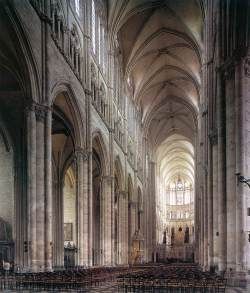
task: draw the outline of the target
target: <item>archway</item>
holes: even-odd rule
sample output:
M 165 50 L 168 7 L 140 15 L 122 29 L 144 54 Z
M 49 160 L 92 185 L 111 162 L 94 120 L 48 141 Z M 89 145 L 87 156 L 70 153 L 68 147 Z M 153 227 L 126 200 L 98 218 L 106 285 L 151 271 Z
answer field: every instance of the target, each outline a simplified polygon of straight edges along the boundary
M 14 262 L 14 241 L 15 237 L 14 233 L 15 229 L 15 212 L 14 208 L 15 204 L 14 191 L 14 163 L 13 152 L 6 137 L 0 123 L 0 188 L 0 245 L 0 263 L 7 262 Z
M 76 166 L 73 162 L 68 168 L 66 172 L 64 177 L 63 198 L 63 205 L 64 241 L 64 263 L 65 267 L 71 267 L 75 266 L 75 258 L 77 238 L 77 229 L 76 231 L 77 223 L 77 217 L 76 208 L 77 204 L 76 195 Z
M 105 235 L 106 227 L 105 227 L 107 219 L 106 214 L 107 194 L 107 169 L 108 165 L 107 160 L 107 154 L 103 139 L 100 133 L 98 132 L 93 134 L 92 149 L 92 220 L 93 226 L 92 235 L 93 239 L 92 254 L 92 261 L 93 265 L 101 265 L 108 261 L 107 256 L 108 252 L 106 247 L 107 243 L 105 243 L 107 235 Z
M 28 102 L 24 100 L 23 91 L 15 73 L 3 63 L 0 57 L 0 149 L 0 262 L 5 261 L 11 262 L 17 268 L 21 268 L 28 265 L 28 229 L 27 229 L 29 214 L 29 209 L 28 196 L 26 191 L 27 187 L 27 175 L 26 132 L 26 128 L 25 117 L 26 119 L 25 104 Z
M 157 204 L 158 208 L 157 219 L 157 241 L 158 245 L 164 253 L 159 256 L 162 258 L 175 259 L 188 261 L 192 260 L 194 250 L 193 243 L 194 237 L 193 233 L 194 221 L 194 195 L 195 173 L 194 168 L 195 164 L 194 157 L 194 148 L 192 143 L 185 136 L 174 134 L 166 139 L 162 145 L 160 145 L 157 151 L 157 161 L 158 165 L 157 172 Z
M 77 144 L 79 145 L 77 134 L 77 127 L 74 115 L 73 116 L 74 111 L 67 92 L 60 92 L 56 97 L 54 101 L 52 119 L 52 150 L 53 172 L 53 241 L 53 261 L 54 267 L 73 266 L 77 263 L 78 259 L 76 253 L 79 245 L 77 236 L 78 216 L 76 209 L 77 205 L 76 196 L 77 198 L 76 189 L 77 159 L 75 150 Z

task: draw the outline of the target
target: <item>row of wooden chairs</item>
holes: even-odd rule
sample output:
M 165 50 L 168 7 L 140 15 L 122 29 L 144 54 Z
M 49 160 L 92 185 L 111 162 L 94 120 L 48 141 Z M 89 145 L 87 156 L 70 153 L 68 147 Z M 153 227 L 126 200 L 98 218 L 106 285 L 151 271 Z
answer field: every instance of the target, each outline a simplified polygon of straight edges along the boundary
M 206 272 L 202 272 L 198 266 L 192 265 L 184 265 L 177 264 L 173 265 L 167 265 L 153 266 L 151 267 L 147 266 L 141 267 L 141 270 L 133 271 L 127 273 L 119 276 L 118 281 L 119 287 L 124 289 L 127 292 L 152 292 L 154 291 L 161 292 L 162 289 L 164 293 L 165 292 L 225 292 L 226 284 L 226 280 L 218 275 Z
M 67 289 L 86 288 L 90 287 L 94 285 L 98 285 L 104 282 L 113 280 L 119 275 L 127 272 L 128 268 L 126 267 L 94 267 L 96 268 L 82 269 L 72 269 L 68 270 L 51 272 L 31 273 L 13 274 L 8 276 L 4 276 L 0 277 L 0 289 L 11 289 L 15 288 L 19 290 L 23 289 L 34 290 L 40 289 L 41 290 L 54 290 Z

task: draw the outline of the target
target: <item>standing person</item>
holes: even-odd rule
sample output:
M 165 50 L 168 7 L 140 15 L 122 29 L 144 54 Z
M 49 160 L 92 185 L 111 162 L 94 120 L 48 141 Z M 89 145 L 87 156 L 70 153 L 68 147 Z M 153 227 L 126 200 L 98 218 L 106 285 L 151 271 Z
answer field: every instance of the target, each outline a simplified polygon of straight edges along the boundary
M 3 268 L 5 272 L 5 273 L 6 278 L 9 274 L 10 268 L 10 263 L 8 262 L 3 261 Z

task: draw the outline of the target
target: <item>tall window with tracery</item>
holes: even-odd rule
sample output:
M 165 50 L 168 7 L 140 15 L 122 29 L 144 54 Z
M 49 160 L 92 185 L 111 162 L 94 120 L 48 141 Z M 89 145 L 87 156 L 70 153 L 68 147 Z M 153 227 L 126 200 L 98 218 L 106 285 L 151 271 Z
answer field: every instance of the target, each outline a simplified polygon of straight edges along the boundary
M 105 63 L 106 45 L 106 41 L 105 37 L 107 26 L 107 12 L 106 8 L 105 1 L 101 1 L 95 2 L 95 0 L 92 0 L 92 46 L 93 52 L 96 58 L 96 60 L 104 72 L 105 70 Z
M 92 48 L 94 53 L 96 54 L 96 13 L 95 2 L 96 1 L 92 0 L 91 10 L 92 12 L 92 29 L 91 33 L 92 41 Z
M 75 9 L 78 16 L 80 15 L 80 0 L 75 0 Z

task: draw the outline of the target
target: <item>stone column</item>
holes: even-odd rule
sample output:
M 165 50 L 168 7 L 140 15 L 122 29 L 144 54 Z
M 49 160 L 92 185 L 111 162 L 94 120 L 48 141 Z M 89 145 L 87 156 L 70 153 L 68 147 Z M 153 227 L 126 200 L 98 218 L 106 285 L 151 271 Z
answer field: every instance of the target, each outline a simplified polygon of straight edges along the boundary
M 143 168 L 143 180 L 144 184 L 142 188 L 143 202 L 143 208 L 142 206 L 143 211 L 141 219 L 142 232 L 144 236 L 144 252 L 146 262 L 148 259 L 148 248 L 147 241 L 148 243 L 147 230 L 147 223 L 146 225 L 147 217 L 147 208 L 148 204 L 147 199 L 147 188 L 146 184 L 147 180 L 146 181 L 147 175 L 147 154 L 146 156 L 147 150 L 147 139 L 144 135 L 143 140 L 142 160 Z
M 89 255 L 88 239 L 89 238 L 88 229 L 89 211 L 88 208 L 88 161 L 88 153 L 85 152 L 82 159 L 83 159 L 83 212 L 83 229 L 82 233 L 83 235 L 82 240 L 83 238 L 82 257 L 82 261 L 81 259 L 82 264 L 87 266 L 88 264 L 88 253 Z
M 121 222 L 122 204 L 122 200 L 120 194 L 121 193 L 117 193 L 117 198 L 118 196 L 117 203 L 117 235 L 117 263 L 120 264 L 121 264 L 121 233 L 120 233 L 122 226 L 121 227 Z
M 245 108 L 244 97 L 242 93 L 242 79 L 244 75 L 242 63 L 240 62 L 236 65 L 235 72 L 235 89 L 236 97 L 235 101 L 236 127 L 235 137 L 236 145 L 236 173 L 241 173 L 245 176 L 244 163 L 245 159 L 244 152 L 244 146 L 247 140 L 249 140 L 249 133 L 250 129 L 244 129 L 244 124 L 248 121 L 244 121 L 245 116 L 244 113 Z M 243 207 L 243 200 L 245 188 L 241 183 L 237 183 L 236 188 L 236 192 L 237 196 L 236 201 L 236 233 L 235 238 L 237 239 L 236 244 L 236 269 L 239 273 L 243 268 L 243 212 L 242 214 Z M 246 98 L 246 102 L 248 102 L 250 98 Z
M 127 215 L 128 211 L 127 194 L 125 191 L 120 191 L 119 196 L 119 245 L 118 243 L 119 249 L 119 264 L 125 264 L 127 259 L 128 247 L 128 239 L 126 231 L 126 229 L 128 221 L 127 219 L 128 219 Z
M 102 183 L 103 201 L 104 205 L 103 212 L 103 238 L 104 242 L 103 249 L 103 264 L 106 265 L 112 265 L 112 224 L 111 220 L 112 216 L 111 196 L 111 186 L 113 178 L 110 176 L 104 176 L 102 179 Z
M 235 257 L 236 253 L 235 248 L 235 235 L 236 231 L 235 227 L 236 211 L 236 182 L 235 171 L 236 173 L 235 165 L 236 161 L 235 160 L 235 106 L 234 97 L 235 93 L 234 84 L 234 70 L 232 67 L 228 73 L 227 71 L 227 78 L 225 82 L 226 110 L 226 206 L 227 212 L 226 210 L 227 217 L 226 222 L 227 226 L 226 230 L 227 236 L 226 240 L 227 246 L 227 255 L 226 259 L 227 263 L 227 269 L 235 269 Z
M 248 178 L 250 177 L 250 48 L 248 48 L 248 55 L 243 59 L 242 57 L 241 63 L 237 67 L 237 105 L 238 130 L 237 137 L 237 170 L 244 176 Z M 237 189 L 238 193 L 237 198 L 236 223 L 238 240 L 236 252 L 237 262 L 237 271 L 250 271 L 250 217 L 247 212 L 250 207 L 250 192 L 248 187 L 239 182 Z M 248 280 L 249 288 L 250 285 Z
M 84 244 L 83 239 L 83 205 L 84 207 L 83 198 L 83 180 L 84 176 L 83 171 L 83 159 L 84 151 L 79 147 L 80 148 L 76 148 L 75 153 L 76 158 L 77 174 L 77 179 L 76 200 L 76 245 L 78 250 L 77 253 L 77 257 L 76 264 L 82 267 L 83 263 L 83 248 Z
M 102 266 L 104 263 L 104 248 L 105 250 L 104 243 L 104 238 L 105 220 L 105 198 L 103 185 L 102 178 L 100 178 L 99 182 L 98 180 L 99 186 L 100 204 L 99 210 L 100 214 L 99 231 L 99 240 L 97 252 L 96 251 L 98 258 L 98 265 Z M 93 220 L 93 231 L 94 235 L 96 235 L 95 230 L 96 232 L 96 223 L 94 223 L 94 222 L 96 219 L 94 216 Z
M 92 210 L 93 202 L 92 180 L 92 152 L 89 153 L 88 162 L 88 236 L 89 234 L 88 241 L 88 265 L 92 267 L 93 255 L 93 215 Z
M 204 231 L 204 192 L 202 186 L 200 186 L 200 195 L 199 208 L 200 212 L 199 212 L 200 230 L 199 236 L 200 238 L 200 259 L 199 257 L 201 266 L 204 266 Z
M 51 109 L 48 109 L 46 113 L 45 130 L 45 214 L 45 232 L 46 230 L 45 239 L 45 256 L 46 262 L 45 266 L 47 271 L 52 271 L 52 244 L 53 246 L 52 239 L 52 116 Z
M 52 226 L 53 233 L 52 237 L 53 241 L 52 251 L 53 257 L 53 265 L 55 268 L 62 267 L 64 264 L 64 236 L 63 225 L 64 221 L 63 216 L 63 189 L 64 185 L 62 176 L 63 176 L 62 172 L 56 167 L 53 171 L 53 199 L 53 216 L 52 214 L 53 228 Z
M 37 181 L 36 186 L 36 194 L 37 192 L 36 201 L 36 243 L 37 247 L 36 262 L 37 270 L 42 271 L 46 268 L 44 267 L 45 253 L 45 222 L 45 191 L 44 178 L 45 180 L 44 168 L 45 164 L 44 163 L 45 151 L 44 147 L 45 127 L 45 116 L 44 109 L 37 108 L 36 111 L 37 126 L 36 129 L 36 140 L 37 144 L 36 149 L 37 150 L 36 155 L 36 177 Z
M 133 200 L 132 199 L 129 203 L 131 211 L 131 233 L 130 237 L 132 241 L 132 238 L 135 232 L 136 228 L 136 202 Z
M 195 142 L 195 146 L 194 150 L 195 156 L 195 180 L 194 199 L 194 224 L 195 222 L 194 229 L 195 229 L 194 234 L 194 242 L 195 262 L 199 263 L 200 259 L 200 230 L 199 207 L 200 203 L 199 186 L 199 181 L 198 177 L 199 171 L 199 160 L 198 162 L 199 154 L 199 143 L 198 135 L 197 136 L 196 134 Z M 197 135 L 198 133 L 198 131 L 197 130 Z
M 225 100 L 222 89 L 223 87 L 223 82 L 221 78 L 221 72 L 218 72 L 217 81 L 217 105 L 218 115 L 217 119 L 218 123 L 218 239 L 219 243 L 218 256 L 218 269 L 222 272 L 226 270 L 226 257 L 227 253 L 226 232 L 227 223 L 226 222 L 227 217 L 226 216 L 226 180 L 225 175 L 226 159 L 225 136 Z
M 117 263 L 117 259 L 118 259 L 116 254 L 118 250 L 116 252 L 115 247 L 116 236 L 115 229 L 115 188 L 115 181 L 113 176 L 111 184 L 111 230 L 112 244 L 111 255 L 112 261 L 112 265 L 114 265 Z M 112 155 L 113 155 L 113 136 L 110 132 L 110 147 Z M 110 154 L 111 170 L 111 174 L 114 174 L 113 169 L 113 159 Z M 117 201 L 116 207 L 118 210 L 118 203 Z M 116 246 L 118 247 L 118 245 Z
M 208 191 L 208 158 L 207 160 L 208 152 L 208 140 L 207 142 L 208 136 L 208 116 L 206 113 L 205 117 L 203 112 L 204 119 L 203 120 L 203 136 L 204 134 L 203 141 L 203 154 L 202 158 L 203 162 L 203 177 L 202 175 L 203 181 L 203 222 L 204 226 L 203 237 L 203 250 L 204 248 L 203 256 L 204 254 L 203 263 L 203 268 L 208 271 L 208 224 L 209 220 L 208 215 L 209 210 Z M 207 111 L 207 104 L 206 107 L 205 114 Z
M 28 195 L 27 195 L 29 207 L 28 208 L 28 245 L 29 251 L 28 264 L 31 269 L 35 266 L 36 258 L 36 120 L 35 111 L 34 107 L 28 107 L 26 111 L 27 123 L 27 162 L 27 191 Z
M 121 193 L 119 193 L 118 196 L 118 264 L 122 264 L 122 236 L 123 224 L 122 226 L 123 218 L 123 199 Z
M 212 192 L 213 194 L 213 258 L 214 256 L 213 264 L 217 270 L 218 268 L 218 162 L 218 151 L 217 138 L 218 140 L 217 133 L 215 139 L 214 137 L 212 153 L 213 159 L 212 157 L 213 162 L 212 167 L 213 165 L 213 188 Z
M 150 228 L 149 232 L 149 236 L 151 239 L 150 244 L 151 256 L 153 252 L 154 252 L 156 244 L 156 197 L 156 163 L 151 161 L 150 164 L 150 172 L 149 195 L 149 214 L 150 224 L 148 221 L 148 225 Z
M 128 238 L 128 194 L 125 190 L 122 194 L 123 198 L 123 208 L 124 212 L 123 221 L 123 241 L 124 245 L 123 246 L 124 251 L 123 262 L 124 264 L 128 264 L 129 259 L 129 255 Z
M 88 238 L 86 243 L 88 243 L 88 265 L 91 266 L 92 264 L 92 239 L 93 235 L 92 230 L 92 130 L 91 107 L 91 103 L 92 99 L 91 92 L 91 53 L 90 55 L 91 49 L 91 6 L 88 1 L 83 1 L 84 15 L 83 20 L 84 24 L 83 28 L 84 32 L 84 54 L 85 65 L 82 66 L 83 69 L 85 69 L 85 74 L 83 74 L 83 78 L 84 78 L 87 90 L 86 88 L 85 92 L 86 96 L 86 100 L 85 107 L 86 105 L 87 123 L 87 128 L 86 132 L 87 138 L 87 143 L 86 143 L 88 155 L 88 159 L 86 168 L 88 169 L 87 183 L 88 189 L 88 194 L 87 198 L 88 202 Z M 85 217 L 87 211 L 85 209 Z
M 210 140 L 209 147 L 208 168 L 209 172 L 208 177 L 208 193 L 207 191 L 208 197 L 208 245 L 208 269 L 209 269 L 214 266 L 213 265 L 213 259 L 214 261 L 213 252 L 214 252 L 213 247 L 213 158 L 212 147 L 212 143 Z

